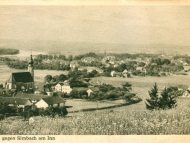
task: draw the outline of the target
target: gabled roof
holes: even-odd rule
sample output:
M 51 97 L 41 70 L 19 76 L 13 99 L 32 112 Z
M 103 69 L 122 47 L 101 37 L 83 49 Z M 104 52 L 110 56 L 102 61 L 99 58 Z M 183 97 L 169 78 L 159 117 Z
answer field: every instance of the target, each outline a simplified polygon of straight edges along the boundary
M 90 89 L 94 92 L 98 92 L 99 90 L 99 88 L 97 87 L 89 87 L 89 89 Z
M 56 86 L 59 85 L 63 86 L 65 84 L 63 83 L 57 83 Z
M 29 106 L 33 104 L 32 103 L 29 99 L 25 99 L 21 98 L 17 100 L 16 99 L 16 104 L 21 105 Z M 31 102 L 28 102 L 29 101 Z
M 26 99 L 21 98 L 11 97 L 1 97 L 0 99 L 0 103 L 16 104 L 21 105 L 26 105 L 24 106 L 28 105 L 32 105 L 31 101 L 29 99 L 25 98 Z M 28 101 L 30 102 L 27 102 Z
M 66 101 L 62 98 L 58 96 L 51 96 L 53 97 L 45 98 L 41 98 L 49 105 L 51 105 L 61 103 L 65 103 Z
M 0 97 L 0 103 L 4 103 L 15 104 L 15 101 L 19 99 L 20 98 L 7 97 Z
M 16 97 L 19 98 L 24 98 L 32 100 L 36 100 L 37 101 L 43 98 L 47 98 L 50 97 L 46 95 L 34 94 L 17 94 Z
M 12 73 L 9 79 L 8 78 L 8 82 L 25 82 L 23 83 L 30 82 L 34 82 L 33 78 L 30 73 L 31 72 L 19 72 L 15 73 Z

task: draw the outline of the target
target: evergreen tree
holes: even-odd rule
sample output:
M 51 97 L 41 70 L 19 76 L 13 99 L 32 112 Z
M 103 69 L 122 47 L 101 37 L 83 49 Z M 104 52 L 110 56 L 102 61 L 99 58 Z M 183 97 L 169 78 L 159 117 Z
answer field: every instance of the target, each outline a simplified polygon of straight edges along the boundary
M 159 100 L 158 89 L 156 82 L 155 84 L 151 90 L 149 92 L 150 99 L 146 99 L 145 105 L 146 103 L 146 108 L 150 110 L 154 109 L 158 109 L 159 107 L 158 102 L 159 104 Z
M 166 88 L 161 92 L 161 96 L 158 95 L 158 88 L 156 84 L 156 82 L 154 86 L 149 92 L 150 99 L 146 99 L 145 105 L 146 103 L 146 108 L 150 110 L 157 109 L 161 109 L 165 110 L 166 109 L 170 109 L 176 107 L 177 103 L 176 98 L 175 100 L 175 95 L 170 94 L 169 90 Z
M 175 95 L 173 95 L 169 94 L 168 89 L 166 88 L 162 91 L 161 95 L 160 108 L 165 109 L 170 109 L 174 107 L 176 107 L 177 103 L 176 98 L 175 100 Z

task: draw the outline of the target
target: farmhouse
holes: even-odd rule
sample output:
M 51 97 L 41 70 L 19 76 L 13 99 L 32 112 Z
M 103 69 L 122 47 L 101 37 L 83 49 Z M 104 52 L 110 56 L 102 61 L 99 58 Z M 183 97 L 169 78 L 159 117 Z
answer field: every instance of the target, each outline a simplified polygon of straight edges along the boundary
M 43 98 L 47 98 L 50 96 L 38 94 L 18 94 L 17 93 L 16 98 L 31 99 L 29 100 L 33 103 L 37 103 L 36 102 Z
M 87 91 L 86 91 L 88 95 L 88 98 L 92 93 L 96 93 L 100 90 L 99 89 L 98 87 L 89 87 Z
M 46 109 L 48 107 L 65 107 L 65 103 L 66 101 L 62 98 L 58 96 L 54 96 L 47 98 L 43 98 L 40 100 L 35 104 L 37 108 L 42 108 Z
M 32 104 L 31 100 L 30 99 L 22 98 L 8 97 L 0 97 L 0 103 L 7 103 L 9 107 L 10 106 L 13 107 L 14 106 L 18 108 L 23 108 L 24 110 L 25 106 L 31 106 Z
M 74 60 L 70 62 L 70 68 L 74 69 L 75 68 L 79 67 L 78 61 L 76 60 Z
M 122 73 L 121 72 L 117 72 L 113 71 L 109 74 L 113 77 L 121 77 L 122 75 Z
M 62 86 L 65 84 L 61 83 L 58 83 L 55 87 L 55 91 L 58 92 L 62 92 Z
M 86 57 L 84 58 L 83 58 L 80 60 L 84 63 L 91 63 L 96 61 L 97 60 L 93 57 Z
M 136 70 L 142 72 L 146 73 L 146 69 L 143 67 L 136 67 Z
M 34 89 L 34 75 L 33 64 L 33 60 L 32 55 L 31 55 L 28 67 L 28 72 L 23 72 L 11 73 L 10 77 L 9 78 L 6 82 L 5 84 L 5 88 L 10 89 L 15 89 L 22 90 L 20 89 L 28 91 L 30 89 Z
M 73 89 L 69 86 L 71 85 L 63 85 L 62 88 L 62 92 L 65 93 L 69 94 L 72 90 Z
M 185 72 L 186 72 L 190 70 L 190 66 L 183 66 Z

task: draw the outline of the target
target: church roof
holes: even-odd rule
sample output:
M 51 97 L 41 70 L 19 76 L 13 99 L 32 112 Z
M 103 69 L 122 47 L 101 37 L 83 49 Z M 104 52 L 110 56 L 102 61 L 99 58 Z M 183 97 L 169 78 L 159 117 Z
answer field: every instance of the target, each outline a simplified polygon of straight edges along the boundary
M 18 72 L 16 73 L 12 73 L 8 81 L 9 82 L 25 82 L 23 83 L 30 82 L 34 82 L 33 78 L 30 73 L 31 72 Z

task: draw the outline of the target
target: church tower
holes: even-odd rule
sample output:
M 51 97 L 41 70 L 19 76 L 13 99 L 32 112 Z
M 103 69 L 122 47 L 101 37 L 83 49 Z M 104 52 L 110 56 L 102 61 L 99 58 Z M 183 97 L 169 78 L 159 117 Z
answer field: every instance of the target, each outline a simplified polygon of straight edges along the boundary
M 32 55 L 31 53 L 30 58 L 28 68 L 28 70 L 33 78 L 34 80 L 34 73 L 33 60 Z

